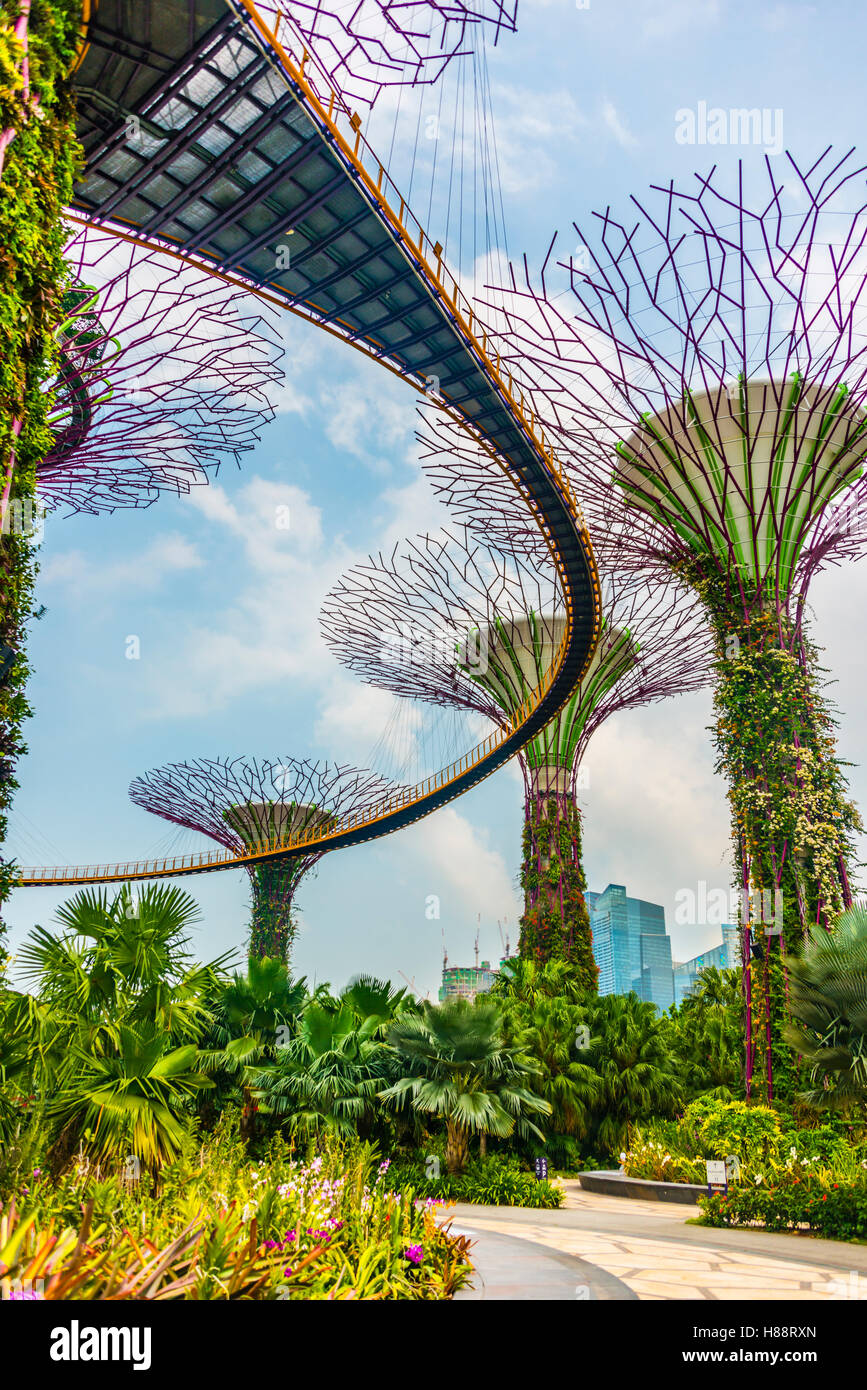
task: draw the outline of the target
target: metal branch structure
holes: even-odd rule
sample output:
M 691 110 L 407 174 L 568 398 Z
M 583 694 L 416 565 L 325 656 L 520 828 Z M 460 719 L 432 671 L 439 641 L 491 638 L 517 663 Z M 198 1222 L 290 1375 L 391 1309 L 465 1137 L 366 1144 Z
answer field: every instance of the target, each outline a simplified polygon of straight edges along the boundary
M 393 785 L 374 773 L 342 765 L 289 757 L 279 760 L 231 759 L 201 759 L 157 768 L 131 782 L 130 797 L 134 803 L 172 823 L 199 832 L 240 857 L 254 850 L 271 851 L 303 841 L 314 829 L 323 829 L 394 790 Z M 270 956 L 288 960 L 297 930 L 292 906 L 299 883 L 328 849 L 311 846 L 306 854 L 289 857 L 274 857 L 245 865 L 253 888 L 249 955 L 257 957 Z
M 416 433 L 420 462 L 436 496 L 446 506 L 453 520 L 484 541 L 508 553 L 519 554 L 544 567 L 550 560 L 549 548 L 530 498 L 518 494 L 500 458 L 486 446 L 482 437 L 464 422 L 454 418 L 429 399 L 422 399 L 417 410 L 419 424 Z M 594 539 L 594 549 L 601 554 L 598 540 Z
M 282 373 L 276 363 L 281 351 L 275 315 L 242 292 L 154 250 L 143 249 L 96 227 L 84 227 L 73 236 L 65 250 L 71 278 L 62 303 L 63 318 L 56 331 L 60 358 L 56 378 L 46 386 L 54 396 L 49 422 L 55 433 L 54 445 L 37 468 L 37 491 L 44 505 L 92 513 L 151 504 L 161 492 L 185 493 L 208 480 L 208 472 L 254 448 L 262 425 L 273 417 L 272 395 Z
M 518 553 L 504 553 L 483 544 L 466 527 L 412 539 L 349 570 L 325 599 L 320 620 L 324 639 L 341 662 L 364 680 L 405 698 L 475 711 L 505 729 L 539 682 L 562 638 L 565 615 L 553 567 L 530 563 Z M 615 712 L 709 684 L 712 677 L 712 634 L 695 597 L 681 585 L 603 573 L 603 635 L 586 672 L 558 713 L 519 753 L 525 784 L 525 819 L 522 882 L 525 892 L 521 953 L 539 958 L 563 957 L 575 963 L 591 987 L 596 979 L 584 891 L 578 794 L 582 761 L 592 734 Z
M 501 32 L 516 31 L 518 0 L 476 0 L 476 4 L 455 0 L 358 0 L 342 8 L 331 2 L 294 0 L 281 6 L 270 0 L 260 0 L 256 8 L 279 36 L 281 25 L 291 26 L 308 49 L 314 53 L 330 81 L 348 99 L 372 106 L 384 88 L 437 82 L 450 62 L 470 54 L 482 35 L 496 43 Z M 236 9 L 244 10 L 243 0 L 233 0 Z
M 828 150 L 809 167 L 767 159 L 760 183 L 740 165 L 729 183 L 716 169 L 687 187 L 656 187 L 622 219 L 606 209 L 558 250 L 553 241 L 539 277 L 524 270 L 490 292 L 507 362 L 521 364 L 535 407 L 572 478 L 580 478 L 588 518 L 606 547 L 634 566 L 663 565 L 695 588 L 708 610 L 717 641 L 716 744 L 730 786 L 737 881 L 746 902 L 774 905 L 743 912 L 747 1087 L 752 1095 L 792 1094 L 797 1078 L 783 1035 L 786 1010 L 784 951 L 797 952 L 806 926 L 829 920 L 852 901 L 846 866 L 858 817 L 847 796 L 834 746 L 833 718 L 823 696 L 803 617 L 810 581 L 820 568 L 863 553 L 867 531 L 867 220 L 864 165 Z M 441 457 L 435 464 L 440 491 L 478 528 L 497 510 L 499 482 L 484 459 L 462 474 Z

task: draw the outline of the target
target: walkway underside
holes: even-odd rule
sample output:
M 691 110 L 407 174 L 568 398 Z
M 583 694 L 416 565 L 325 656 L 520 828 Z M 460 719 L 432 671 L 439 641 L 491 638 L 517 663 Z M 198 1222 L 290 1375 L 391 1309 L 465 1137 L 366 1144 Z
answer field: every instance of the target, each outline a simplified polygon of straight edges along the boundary
M 511 733 L 498 733 L 436 776 L 354 820 L 293 845 L 263 847 L 240 860 L 218 853 L 122 864 L 24 870 L 22 884 L 94 882 L 199 872 L 308 850 L 313 838 L 329 849 L 392 832 L 461 794 L 505 762 L 557 713 L 590 662 L 601 622 L 599 587 L 591 545 L 568 485 L 519 392 L 500 372 L 497 351 L 443 262 L 443 251 L 421 230 L 361 134 L 360 122 L 327 87 L 311 56 L 298 46 L 289 23 L 272 35 L 247 0 L 101 0 L 89 29 L 76 79 L 85 167 L 75 192 L 76 213 L 244 285 L 357 347 L 442 404 L 494 455 L 546 538 L 562 589 L 568 620 L 564 642 L 546 679 L 516 717 Z

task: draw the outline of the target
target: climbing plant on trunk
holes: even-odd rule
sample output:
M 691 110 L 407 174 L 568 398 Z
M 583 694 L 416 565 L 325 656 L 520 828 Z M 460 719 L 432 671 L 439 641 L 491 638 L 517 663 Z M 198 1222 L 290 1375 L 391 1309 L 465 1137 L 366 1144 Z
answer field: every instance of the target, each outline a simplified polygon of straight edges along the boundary
M 74 61 L 80 23 L 79 0 L 0 0 L 0 341 L 0 492 L 4 531 L 0 537 L 0 844 L 5 840 L 10 802 L 17 787 L 14 767 L 23 750 L 21 724 L 31 712 L 25 695 L 29 669 L 24 647 L 26 623 L 31 610 L 37 563 L 31 528 L 37 464 L 50 448 L 53 436 L 46 420 L 51 398 L 41 391 L 57 357 L 54 329 L 61 316 L 61 301 L 66 282 L 62 209 L 70 201 L 77 148 L 68 75 Z M 7 897 L 15 866 L 0 860 L 0 904 Z

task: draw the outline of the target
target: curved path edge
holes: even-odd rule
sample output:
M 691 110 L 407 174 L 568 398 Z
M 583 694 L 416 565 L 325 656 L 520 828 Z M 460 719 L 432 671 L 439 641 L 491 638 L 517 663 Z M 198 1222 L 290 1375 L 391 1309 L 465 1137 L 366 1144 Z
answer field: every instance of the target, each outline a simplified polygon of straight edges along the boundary
M 598 1301 L 637 1300 L 637 1295 L 623 1281 L 599 1267 L 578 1257 L 557 1251 L 526 1238 L 488 1231 L 473 1223 L 472 1208 L 463 1207 L 450 1220 L 451 1233 L 468 1236 L 474 1241 L 469 1255 L 475 1271 L 470 1284 L 455 1295 L 453 1301 Z

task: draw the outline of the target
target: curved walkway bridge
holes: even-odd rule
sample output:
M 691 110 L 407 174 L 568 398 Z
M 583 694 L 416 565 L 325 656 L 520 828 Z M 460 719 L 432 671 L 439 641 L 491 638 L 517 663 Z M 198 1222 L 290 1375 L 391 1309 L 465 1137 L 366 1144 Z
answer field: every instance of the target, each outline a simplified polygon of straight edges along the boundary
M 554 665 L 507 731 L 499 730 L 459 760 L 423 782 L 301 841 L 257 846 L 240 858 L 222 851 L 124 863 L 24 869 L 21 886 L 148 879 L 224 868 L 366 841 L 407 825 L 472 787 L 506 761 L 559 710 L 589 664 L 600 630 L 600 591 L 592 549 L 577 503 L 520 391 L 500 365 L 496 349 L 444 262 L 442 245 L 432 244 L 363 137 L 360 117 L 349 110 L 285 16 L 274 33 L 250 0 L 138 0 L 131 6 L 104 0 L 91 13 L 75 74 L 84 169 L 75 193 L 75 214 L 145 246 L 161 248 L 316 324 L 372 357 L 444 408 L 496 459 L 546 538 L 562 590 L 568 626 Z M 291 246 L 291 263 L 283 270 L 278 246 Z

